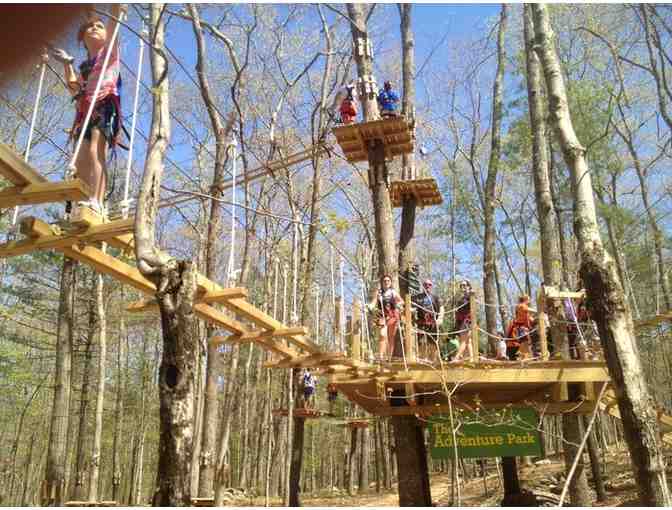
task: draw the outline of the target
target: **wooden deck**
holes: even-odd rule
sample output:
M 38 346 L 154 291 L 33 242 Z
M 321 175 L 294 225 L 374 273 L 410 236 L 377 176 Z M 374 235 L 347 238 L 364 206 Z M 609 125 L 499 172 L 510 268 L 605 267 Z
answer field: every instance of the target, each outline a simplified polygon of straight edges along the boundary
M 421 179 L 402 181 L 393 181 L 390 190 L 390 196 L 393 207 L 402 207 L 405 198 L 414 197 L 416 201 L 416 205 L 422 207 L 442 204 L 443 198 L 439 191 L 437 183 L 434 178 Z
M 414 149 L 414 133 L 409 123 L 402 117 L 394 117 L 384 119 L 338 126 L 332 130 L 347 160 L 353 163 L 368 160 L 368 142 L 375 140 L 381 140 L 385 147 L 385 154 L 388 159 L 404 154 L 412 153 Z

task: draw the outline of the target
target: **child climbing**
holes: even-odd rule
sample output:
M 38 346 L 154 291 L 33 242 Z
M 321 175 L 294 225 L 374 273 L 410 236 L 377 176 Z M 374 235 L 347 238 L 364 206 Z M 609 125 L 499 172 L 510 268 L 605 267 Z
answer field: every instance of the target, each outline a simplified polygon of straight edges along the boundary
M 386 81 L 383 88 L 378 93 L 377 100 L 382 118 L 389 117 L 394 117 L 398 115 L 397 110 L 398 109 L 399 97 L 397 93 L 393 91 L 391 81 Z
M 353 94 L 354 85 L 347 85 L 346 88 L 346 95 L 341 102 L 339 110 L 340 116 L 340 122 L 345 125 L 352 124 L 356 120 L 357 110 L 355 100 Z
M 379 355 L 381 360 L 389 360 L 393 355 L 401 314 L 401 309 L 403 302 L 398 292 L 392 288 L 392 279 L 390 275 L 384 275 L 381 281 L 381 287 L 377 294 L 376 301 L 368 304 L 367 308 L 371 311 L 377 310 L 379 315 L 378 320 L 378 325 L 380 329 L 379 340 Z
M 416 295 L 413 300 L 416 308 L 416 325 L 418 332 L 418 348 L 420 358 L 432 361 L 438 361 L 439 352 L 438 333 L 440 327 L 443 322 L 444 313 L 444 309 L 439 297 L 432 293 L 433 282 L 428 279 L 423 282 L 423 291 Z
M 91 16 L 79 28 L 77 40 L 85 46 L 88 57 L 79 67 L 79 76 L 75 72 L 73 65 L 74 58 L 62 49 L 52 48 L 51 52 L 53 57 L 64 65 L 65 80 L 76 104 L 76 114 L 70 136 L 77 142 L 91 103 L 95 105 L 75 162 L 76 175 L 88 184 L 93 193 L 90 201 L 78 203 L 78 205 L 91 208 L 102 215 L 107 181 L 106 161 L 109 148 L 113 150 L 118 142 L 122 124 L 120 93 L 121 84 L 120 73 L 119 43 L 118 37 L 112 41 L 118 18 L 128 10 L 125 4 L 113 4 L 110 13 L 112 17 L 106 24 L 97 16 Z M 106 69 L 102 69 L 109 48 L 110 54 Z M 101 82 L 97 95 L 93 97 L 99 80 Z
M 515 316 L 508 329 L 506 336 L 512 341 L 517 343 L 519 359 L 525 359 L 531 356 L 531 344 L 530 331 L 532 328 L 532 314 L 536 312 L 529 307 L 530 296 L 524 294 L 519 296 L 518 303 L 515 309 Z M 513 344 L 508 343 L 509 347 Z
M 302 381 L 304 398 L 304 408 L 309 409 L 313 407 L 313 400 L 317 383 L 317 380 L 310 368 L 306 368 L 303 373 L 302 377 Z
M 460 290 L 462 294 L 458 298 L 456 305 L 455 318 L 455 328 L 459 333 L 459 346 L 457 352 L 453 358 L 455 362 L 464 360 L 465 352 L 466 352 L 467 359 L 471 359 L 473 351 L 471 339 L 471 310 L 470 297 L 473 293 L 471 285 L 467 279 L 460 283 Z

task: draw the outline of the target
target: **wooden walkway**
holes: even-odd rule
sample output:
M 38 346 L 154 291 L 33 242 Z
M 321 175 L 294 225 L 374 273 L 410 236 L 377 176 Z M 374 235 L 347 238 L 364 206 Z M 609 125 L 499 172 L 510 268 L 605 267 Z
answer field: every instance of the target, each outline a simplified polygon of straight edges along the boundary
M 414 152 L 414 134 L 411 125 L 402 117 L 393 117 L 384 119 L 366 122 L 362 122 L 334 127 L 333 132 L 347 160 L 352 163 L 368 160 L 368 143 L 374 140 L 380 140 L 384 144 L 386 157 L 391 159 L 396 156 Z

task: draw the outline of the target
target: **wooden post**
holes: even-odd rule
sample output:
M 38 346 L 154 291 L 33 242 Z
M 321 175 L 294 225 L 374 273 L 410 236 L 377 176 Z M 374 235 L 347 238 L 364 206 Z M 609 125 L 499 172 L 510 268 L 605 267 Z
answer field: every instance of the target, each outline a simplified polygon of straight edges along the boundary
M 478 322 L 477 303 L 475 298 L 475 294 L 472 292 L 469 297 L 470 307 L 471 331 L 472 353 L 471 361 L 475 363 L 479 361 L 479 337 Z
M 361 361 L 361 304 L 359 300 L 355 298 L 353 305 L 351 321 L 351 332 L 350 336 L 351 342 L 351 356 L 354 361 Z
M 414 347 L 415 343 L 412 322 L 411 296 L 408 292 L 405 297 L 404 310 L 404 350 L 407 362 L 412 363 L 416 362 L 416 355 Z
M 537 294 L 537 310 L 538 314 L 537 325 L 540 344 L 541 358 L 545 361 L 549 359 L 548 344 L 546 332 L 545 296 L 544 295 L 545 290 L 543 284 Z

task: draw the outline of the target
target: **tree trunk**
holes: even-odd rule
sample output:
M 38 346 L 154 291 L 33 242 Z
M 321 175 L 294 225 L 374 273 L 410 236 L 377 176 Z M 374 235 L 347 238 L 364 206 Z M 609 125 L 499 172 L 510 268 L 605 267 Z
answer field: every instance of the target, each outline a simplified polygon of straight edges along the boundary
M 196 368 L 198 346 L 193 305 L 196 289 L 196 270 L 192 261 L 178 261 L 159 250 L 155 243 L 155 223 L 157 215 L 161 180 L 164 167 L 164 159 L 170 137 L 170 122 L 168 96 L 168 72 L 164 41 L 163 4 L 152 4 L 150 11 L 150 22 L 153 45 L 150 56 L 152 74 L 153 106 L 147 155 L 135 219 L 135 252 L 138 268 L 142 274 L 156 285 L 156 296 L 160 309 L 163 340 L 163 350 L 159 373 L 160 418 L 158 463 L 156 483 L 157 487 L 152 504 L 160 506 L 187 506 L 191 504 L 190 475 L 193 435 L 194 395 L 194 372 Z
M 363 428 L 361 435 L 361 459 L 359 473 L 359 479 L 358 483 L 359 487 L 359 493 L 364 494 L 368 492 L 369 486 L 369 437 L 370 437 L 368 428 Z
M 491 147 L 487 175 L 484 190 L 484 209 L 483 222 L 484 226 L 483 269 L 483 286 L 485 306 L 486 326 L 488 331 L 494 335 L 497 331 L 497 309 L 494 305 L 498 302 L 495 271 L 496 258 L 495 209 L 497 176 L 499 170 L 501 150 L 501 127 L 503 115 L 503 85 L 506 54 L 504 43 L 508 14 L 507 4 L 502 4 L 499 23 L 497 43 L 497 68 L 493 88 L 491 135 Z M 489 343 L 493 344 L 493 340 L 489 337 Z
M 391 418 L 394 430 L 398 471 L 399 501 L 399 506 L 432 506 L 431 494 L 427 463 L 427 457 L 423 429 L 415 416 L 395 416 Z
M 604 480 L 602 474 L 602 464 L 599 458 L 597 441 L 596 436 L 596 429 L 593 427 L 587 440 L 587 449 L 589 454 L 593 479 L 597 496 L 597 501 L 602 502 L 606 501 L 607 497 L 605 489 Z M 589 421 L 588 417 L 584 416 L 583 419 L 584 430 L 588 428 Z
M 532 4 L 535 35 L 535 50 L 541 62 L 548 92 L 549 116 L 559 139 L 565 161 L 571 173 L 574 202 L 574 229 L 581 257 L 580 275 L 587 292 L 587 304 L 592 317 L 597 324 L 606 360 L 616 393 L 625 434 L 635 473 L 641 504 L 645 506 L 668 506 L 672 503 L 667 484 L 657 423 L 656 408 L 643 375 L 629 309 L 612 259 L 603 247 L 597 222 L 590 173 L 585 158 L 585 150 L 576 137 L 570 116 L 562 73 L 554 47 L 548 13 L 544 4 Z
M 120 328 L 119 341 L 117 355 L 117 391 L 115 407 L 114 424 L 113 452 L 112 457 L 112 500 L 121 503 L 121 482 L 122 478 L 120 454 L 121 444 L 122 425 L 124 421 L 124 416 L 123 397 L 126 391 L 126 382 L 129 366 L 128 351 L 127 347 L 128 339 L 124 314 L 120 315 Z M 122 289 L 122 301 L 124 301 L 124 293 Z M 125 367 L 121 366 L 124 362 Z
M 42 505 L 48 505 L 53 492 L 55 506 L 62 506 L 65 501 L 65 466 L 67 455 L 67 437 L 71 383 L 72 350 L 74 315 L 75 275 L 77 263 L 72 259 L 64 258 L 61 274 L 59 308 L 57 327 L 56 368 L 54 383 L 54 397 L 51 418 L 51 424 L 47 455 L 46 472 Z
M 96 402 L 95 423 L 91 455 L 90 478 L 89 482 L 88 501 L 98 501 L 98 485 L 100 473 L 100 465 L 103 419 L 104 394 L 105 386 L 105 373 L 107 344 L 106 317 L 103 296 L 104 284 L 102 275 L 95 275 L 95 322 L 96 326 L 95 330 L 98 337 L 98 385 L 96 395 Z M 103 252 L 105 248 L 103 244 Z
M 400 23 L 402 51 L 402 79 L 403 83 L 402 104 L 402 114 L 411 125 L 415 124 L 414 104 L 415 100 L 415 75 L 414 42 L 412 27 L 412 12 L 413 4 L 397 4 L 400 16 Z M 399 249 L 398 264 L 399 270 L 403 272 L 409 269 L 416 259 L 414 236 L 416 212 L 416 201 L 414 197 L 409 196 L 404 198 L 402 205 L 402 215 L 399 239 Z M 402 155 L 402 180 L 411 180 L 416 178 L 414 153 Z M 404 279 L 400 279 L 400 292 L 403 298 L 408 291 L 408 282 Z

